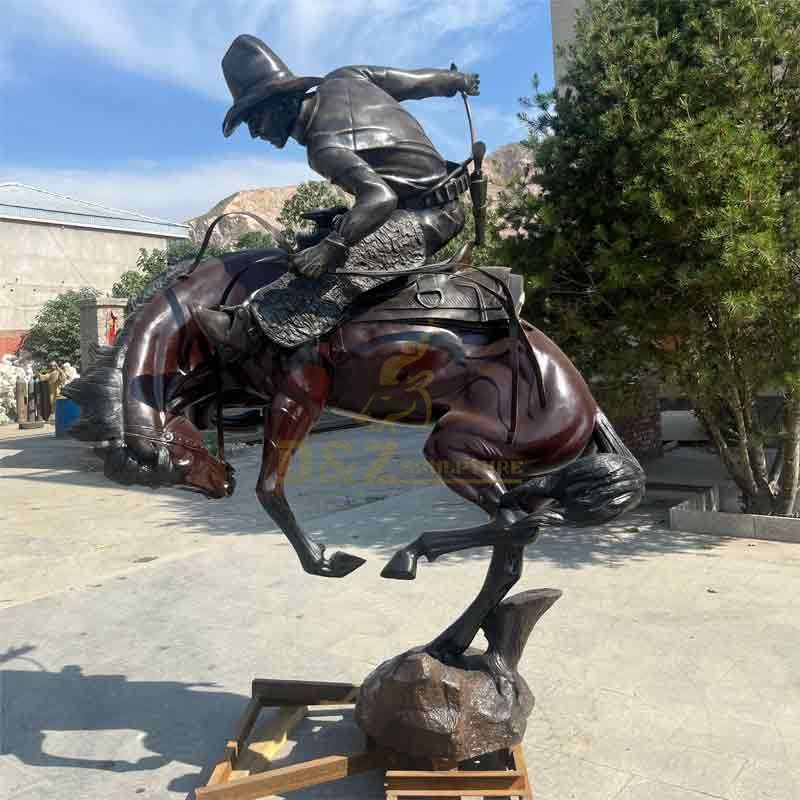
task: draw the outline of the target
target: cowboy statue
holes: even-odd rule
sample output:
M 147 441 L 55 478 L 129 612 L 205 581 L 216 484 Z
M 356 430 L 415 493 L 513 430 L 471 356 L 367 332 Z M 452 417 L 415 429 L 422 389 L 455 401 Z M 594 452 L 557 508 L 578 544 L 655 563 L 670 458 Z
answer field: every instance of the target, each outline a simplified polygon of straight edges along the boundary
M 459 164 L 444 160 L 417 121 L 401 104 L 404 99 L 479 94 L 479 75 L 440 69 L 407 70 L 370 66 L 346 66 L 321 77 L 296 77 L 262 40 L 245 34 L 235 39 L 221 63 L 234 102 L 223 122 L 223 135 L 230 136 L 240 123 L 246 122 L 252 138 L 261 138 L 282 149 L 290 137 L 307 148 L 310 167 L 354 198 L 354 206 L 325 209 L 305 215 L 317 224 L 315 234 L 299 238 L 300 249 L 290 254 L 291 271 L 254 294 L 244 305 L 217 310 L 198 308 L 195 314 L 203 331 L 228 358 L 248 354 L 260 339 L 259 330 L 280 346 L 296 347 L 335 328 L 362 294 L 422 266 L 463 228 L 466 216 L 459 197 L 470 189 L 469 160 Z

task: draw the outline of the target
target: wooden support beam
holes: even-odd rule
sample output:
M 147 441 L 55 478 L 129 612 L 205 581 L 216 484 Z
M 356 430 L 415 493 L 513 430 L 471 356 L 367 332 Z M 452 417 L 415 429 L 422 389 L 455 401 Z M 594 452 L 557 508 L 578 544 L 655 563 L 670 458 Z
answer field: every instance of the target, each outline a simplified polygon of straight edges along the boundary
M 263 772 L 271 768 L 271 763 L 284 747 L 292 731 L 304 718 L 308 708 L 304 706 L 296 707 L 286 706 L 275 710 L 276 714 L 254 729 L 249 741 L 243 746 L 235 763 L 235 768 L 229 776 L 229 780 L 236 779 Z
M 524 778 L 525 782 L 525 793 L 524 798 L 527 800 L 533 800 L 533 793 L 530 783 L 526 760 L 524 756 L 522 745 L 518 743 L 511 751 L 511 757 L 514 770 L 521 774 Z
M 252 685 L 252 696 L 257 699 L 265 706 L 305 705 L 311 706 L 354 704 L 357 698 L 361 686 L 347 683 L 293 681 L 262 679 L 254 679 Z
M 409 770 L 389 770 L 386 774 L 386 797 L 391 799 L 405 797 L 460 797 L 464 795 L 482 797 L 506 797 L 510 795 L 524 796 L 526 789 L 525 777 L 515 770 L 510 771 L 500 770 L 495 771 L 459 770 L 441 772 L 437 771 Z
M 228 741 L 227 746 L 234 749 L 234 758 L 238 758 L 242 746 L 249 735 L 262 707 L 258 699 L 252 698 L 249 702 L 237 726 L 233 739 Z
M 226 760 L 219 762 L 214 768 L 207 784 L 207 786 L 212 786 L 225 783 L 229 779 L 232 769 L 232 764 L 230 760 L 226 759 Z
M 197 800 L 258 800 L 267 796 L 291 791 L 345 778 L 371 770 L 384 768 L 388 759 L 381 750 L 352 756 L 342 755 L 330 756 L 285 767 L 216 785 L 196 789 Z
M 433 764 L 434 769 L 407 769 L 415 760 L 396 752 L 382 749 L 368 739 L 366 752 L 355 755 L 334 755 L 275 769 L 269 765 L 285 744 L 291 731 L 300 723 L 308 712 L 307 706 L 352 705 L 357 699 L 360 687 L 352 684 L 255 679 L 253 683 L 253 696 L 237 726 L 234 738 L 228 741 L 223 760 L 216 765 L 206 786 L 196 789 L 196 800 L 254 800 L 318 785 L 376 769 L 385 770 L 386 800 L 405 798 L 457 798 L 468 797 L 533 799 L 522 748 L 518 745 L 511 750 L 498 751 L 500 765 L 509 769 L 480 770 L 474 769 L 461 770 L 454 761 L 439 760 Z M 259 729 L 254 729 L 260 712 L 264 706 L 275 706 L 279 711 Z

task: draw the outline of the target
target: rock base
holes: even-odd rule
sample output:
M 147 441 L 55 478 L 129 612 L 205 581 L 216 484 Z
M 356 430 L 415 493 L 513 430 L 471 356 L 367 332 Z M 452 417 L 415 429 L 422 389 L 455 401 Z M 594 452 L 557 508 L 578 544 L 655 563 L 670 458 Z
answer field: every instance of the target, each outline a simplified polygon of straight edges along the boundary
M 498 685 L 487 671 L 446 665 L 420 648 L 399 655 L 381 665 L 363 682 L 355 712 L 357 722 L 365 733 L 381 745 L 413 756 L 461 761 L 518 744 L 524 735 L 528 717 L 534 707 L 534 698 L 524 679 L 517 675 L 514 682 L 501 678 Z
M 529 634 L 538 619 L 561 595 L 557 590 L 545 589 L 522 593 L 502 603 L 490 617 L 484 627 L 490 645 L 486 654 L 466 653 L 454 664 L 446 664 L 421 647 L 410 650 L 383 663 L 364 680 L 355 711 L 355 719 L 364 732 L 379 745 L 416 757 L 460 762 L 519 744 L 524 736 L 528 718 L 534 706 L 534 696 L 516 668 Z

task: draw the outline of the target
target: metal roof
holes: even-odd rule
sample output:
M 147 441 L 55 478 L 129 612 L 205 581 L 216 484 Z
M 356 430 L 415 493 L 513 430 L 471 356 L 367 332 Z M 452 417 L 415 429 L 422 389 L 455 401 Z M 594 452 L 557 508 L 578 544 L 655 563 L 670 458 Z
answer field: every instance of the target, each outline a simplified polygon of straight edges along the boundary
M 185 224 L 166 221 L 134 212 L 110 208 L 60 195 L 47 190 L 15 182 L 0 182 L 0 220 L 8 219 L 146 234 L 171 238 L 189 238 L 189 227 Z

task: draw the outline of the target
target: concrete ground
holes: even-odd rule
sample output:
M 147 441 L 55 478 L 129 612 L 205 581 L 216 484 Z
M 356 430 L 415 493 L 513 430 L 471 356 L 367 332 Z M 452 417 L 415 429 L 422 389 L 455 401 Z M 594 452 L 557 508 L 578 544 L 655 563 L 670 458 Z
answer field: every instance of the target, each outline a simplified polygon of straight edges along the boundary
M 260 510 L 252 492 L 259 461 L 256 447 L 236 454 L 239 488 L 235 498 L 214 502 L 183 493 L 126 489 L 107 482 L 79 445 L 39 434 L 23 436 L 9 426 L 0 433 L 0 799 L 187 798 L 207 777 L 244 705 L 252 676 L 357 681 L 382 660 L 438 634 L 476 594 L 485 574 L 488 553 L 471 552 L 423 565 L 414 583 L 385 581 L 378 575 L 389 554 L 427 528 L 459 527 L 482 517 L 433 480 L 419 457 L 424 431 L 368 428 L 316 434 L 295 468 L 289 494 L 302 521 L 330 546 L 365 556 L 369 563 L 343 581 L 314 578 L 302 573 L 289 546 Z M 538 697 L 524 743 L 537 800 L 789 800 L 800 797 L 800 633 L 796 608 L 800 589 L 800 549 L 795 545 L 668 532 L 666 510 L 676 498 L 661 494 L 618 523 L 591 530 L 553 529 L 529 549 L 526 572 L 516 590 L 546 586 L 562 588 L 565 595 L 538 624 L 519 668 Z M 349 718 L 326 712 L 305 723 L 286 757 L 299 758 L 359 747 L 359 735 Z M 295 794 L 291 797 L 382 797 L 380 778 L 376 774 Z M 685 455 L 678 449 L 657 464 L 659 475 L 687 471 Z

